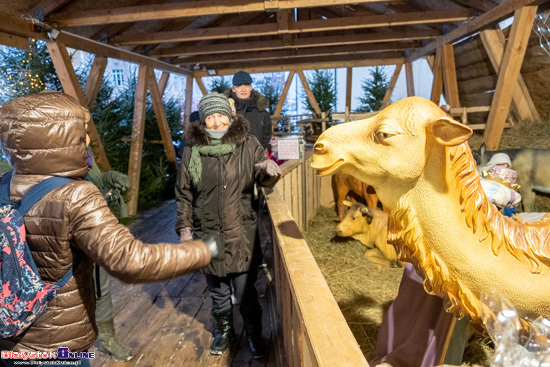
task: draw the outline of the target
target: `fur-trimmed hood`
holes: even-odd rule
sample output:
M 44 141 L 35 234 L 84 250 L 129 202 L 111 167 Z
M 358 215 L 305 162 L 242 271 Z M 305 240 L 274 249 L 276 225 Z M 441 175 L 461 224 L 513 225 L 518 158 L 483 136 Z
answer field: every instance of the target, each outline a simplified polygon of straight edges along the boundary
M 249 122 L 244 116 L 240 115 L 232 116 L 232 121 L 227 133 L 223 136 L 222 141 L 223 144 L 235 144 L 237 145 L 243 143 L 248 136 L 250 131 Z M 206 130 L 206 125 L 202 122 L 196 122 L 194 123 L 186 123 L 184 128 L 186 141 L 187 145 L 192 146 L 196 145 L 200 146 L 209 145 L 212 139 Z
M 239 105 L 246 101 L 249 107 L 257 107 L 259 111 L 266 111 L 269 105 L 269 102 L 267 98 L 257 91 L 253 89 L 250 97 L 246 100 L 242 100 L 237 97 L 235 93 L 234 93 L 229 89 L 223 92 L 226 97 L 234 99 L 238 111 L 239 109 Z

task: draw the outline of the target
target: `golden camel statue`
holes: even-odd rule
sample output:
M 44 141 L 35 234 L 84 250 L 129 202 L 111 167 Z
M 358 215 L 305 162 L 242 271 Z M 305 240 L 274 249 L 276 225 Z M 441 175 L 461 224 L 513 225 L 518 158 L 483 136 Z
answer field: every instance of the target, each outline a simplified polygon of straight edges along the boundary
M 326 130 L 315 143 L 312 167 L 322 175 L 340 173 L 349 174 L 374 187 L 383 205 L 389 209 L 388 241 L 396 246 L 400 259 L 413 263 L 417 271 L 424 276 L 424 287 L 428 293 L 442 296 L 446 302 L 446 310 L 461 317 L 469 314 L 474 321 L 481 322 L 481 295 L 494 291 L 504 296 L 514 305 L 521 316 L 550 318 L 550 221 L 545 221 L 533 224 L 519 223 L 502 215 L 488 200 L 481 186 L 474 160 L 467 142 L 473 130 L 448 117 L 439 107 L 430 101 L 419 97 L 409 97 L 394 103 L 372 118 L 341 124 Z

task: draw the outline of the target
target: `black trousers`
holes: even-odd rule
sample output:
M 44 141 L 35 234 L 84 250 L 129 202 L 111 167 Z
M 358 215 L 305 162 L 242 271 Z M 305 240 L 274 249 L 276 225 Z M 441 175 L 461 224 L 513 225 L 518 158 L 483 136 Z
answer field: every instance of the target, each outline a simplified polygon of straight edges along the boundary
M 255 285 L 259 271 L 255 268 L 247 272 L 230 274 L 226 277 L 222 277 L 206 274 L 206 278 L 213 305 L 212 310 L 212 314 L 222 314 L 232 309 L 231 295 L 233 294 L 240 306 L 240 313 L 245 317 L 255 315 L 261 315 L 261 307 L 258 301 L 258 294 Z

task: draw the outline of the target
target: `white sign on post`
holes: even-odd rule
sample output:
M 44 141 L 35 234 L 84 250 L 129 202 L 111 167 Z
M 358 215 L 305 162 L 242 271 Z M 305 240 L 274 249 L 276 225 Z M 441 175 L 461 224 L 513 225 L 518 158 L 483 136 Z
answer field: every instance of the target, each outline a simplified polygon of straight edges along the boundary
M 278 137 L 278 160 L 300 159 L 300 137 Z

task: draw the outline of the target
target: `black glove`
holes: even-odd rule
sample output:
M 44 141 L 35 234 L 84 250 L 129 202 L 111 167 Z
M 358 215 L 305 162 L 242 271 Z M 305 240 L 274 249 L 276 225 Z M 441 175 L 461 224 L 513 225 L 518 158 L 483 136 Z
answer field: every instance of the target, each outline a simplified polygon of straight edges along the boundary
M 224 260 L 225 256 L 224 246 L 221 234 L 207 234 L 201 239 L 207 246 L 211 254 L 212 260 Z

